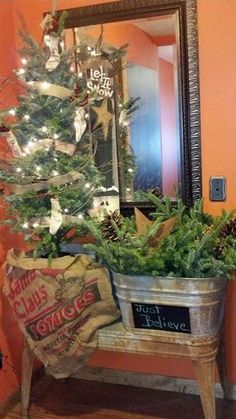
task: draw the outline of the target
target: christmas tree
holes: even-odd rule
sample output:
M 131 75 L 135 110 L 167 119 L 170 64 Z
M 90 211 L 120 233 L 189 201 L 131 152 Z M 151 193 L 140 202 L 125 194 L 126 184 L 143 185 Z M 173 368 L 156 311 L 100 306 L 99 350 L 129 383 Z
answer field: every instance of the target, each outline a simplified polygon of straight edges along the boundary
M 22 67 L 15 71 L 23 92 L 18 99 L 18 106 L 2 113 L 1 128 L 1 136 L 5 135 L 12 152 L 13 159 L 7 159 L 2 156 L 0 178 L 7 186 L 5 193 L 11 223 L 16 231 L 23 231 L 26 240 L 33 244 L 35 258 L 48 255 L 52 257 L 60 255 L 61 244 L 68 242 L 73 227 L 78 225 L 83 216 L 91 206 L 94 193 L 101 184 L 102 177 L 94 162 L 93 149 L 90 136 L 84 134 L 87 127 L 85 116 L 84 102 L 89 100 L 87 96 L 87 89 L 84 89 L 76 73 L 71 68 L 74 58 L 74 51 L 66 51 L 62 49 L 64 14 L 59 21 L 54 17 L 48 15 L 44 25 L 44 46 L 40 47 L 29 35 L 24 32 L 20 33 L 24 41 L 24 47 L 20 50 Z M 9 114 L 12 119 L 9 124 Z
M 117 168 L 117 156 L 114 157 L 114 148 L 108 140 L 114 130 L 114 122 L 116 126 L 121 165 L 123 172 L 122 177 L 125 181 L 124 188 L 132 184 L 135 168 L 134 159 L 127 146 L 128 124 L 129 117 L 136 108 L 136 99 L 131 98 L 126 103 L 122 102 L 115 76 L 120 70 L 122 59 L 126 53 L 126 46 L 105 52 L 102 47 L 102 32 L 95 46 L 91 47 L 85 43 L 68 50 L 64 50 L 64 22 L 66 17 L 63 12 L 58 20 L 55 15 L 47 15 L 42 23 L 43 33 L 43 47 L 35 42 L 29 34 L 21 31 L 24 46 L 20 51 L 22 67 L 15 71 L 22 93 L 18 98 L 18 106 L 1 112 L 1 137 L 5 136 L 14 158 L 8 159 L 2 153 L 0 168 L 0 180 L 8 187 L 3 191 L 8 204 L 9 222 L 13 227 L 13 231 L 24 233 L 25 240 L 31 244 L 34 257 L 56 257 L 60 255 L 62 245 L 75 238 L 81 233 L 81 220 L 95 204 L 99 206 L 108 205 L 110 210 L 116 210 L 119 203 L 118 185 L 114 186 L 112 171 Z M 102 155 L 102 164 L 99 159 Z

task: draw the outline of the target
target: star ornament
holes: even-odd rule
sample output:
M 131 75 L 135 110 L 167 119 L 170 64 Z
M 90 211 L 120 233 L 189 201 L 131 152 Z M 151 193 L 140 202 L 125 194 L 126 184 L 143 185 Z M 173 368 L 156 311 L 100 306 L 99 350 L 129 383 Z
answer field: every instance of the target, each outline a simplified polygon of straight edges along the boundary
M 108 133 L 109 126 L 109 122 L 112 120 L 113 116 L 111 112 L 107 109 L 107 99 L 104 99 L 102 104 L 101 107 L 93 107 L 93 108 L 97 115 L 97 119 L 95 125 L 94 124 L 94 129 L 101 124 L 102 126 L 103 134 L 106 141 Z

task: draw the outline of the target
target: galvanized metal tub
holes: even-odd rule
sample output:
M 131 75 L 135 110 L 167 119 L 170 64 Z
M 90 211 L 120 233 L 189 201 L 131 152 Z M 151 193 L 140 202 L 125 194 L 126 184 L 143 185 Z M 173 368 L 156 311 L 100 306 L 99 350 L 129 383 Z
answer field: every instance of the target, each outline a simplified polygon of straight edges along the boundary
M 214 337 L 219 333 L 224 315 L 224 303 L 227 280 L 226 278 L 174 278 L 139 276 L 131 276 L 113 272 L 113 280 L 120 307 L 123 323 L 125 328 L 134 333 L 139 333 L 165 336 L 173 336 L 173 332 L 177 332 L 175 336 L 187 338 L 186 332 L 189 337 Z M 172 311 L 172 321 L 171 326 L 178 326 L 173 318 L 175 311 L 178 314 L 180 306 L 186 312 L 189 317 L 190 326 L 188 331 L 181 329 L 177 330 L 173 330 L 158 327 L 150 328 L 146 324 L 137 326 L 136 312 L 134 316 L 134 310 L 152 311 L 150 323 L 159 325 L 160 316 L 157 314 L 165 313 L 169 306 Z M 164 317 L 164 324 L 168 323 L 168 315 Z M 148 314 L 142 314 L 146 322 Z

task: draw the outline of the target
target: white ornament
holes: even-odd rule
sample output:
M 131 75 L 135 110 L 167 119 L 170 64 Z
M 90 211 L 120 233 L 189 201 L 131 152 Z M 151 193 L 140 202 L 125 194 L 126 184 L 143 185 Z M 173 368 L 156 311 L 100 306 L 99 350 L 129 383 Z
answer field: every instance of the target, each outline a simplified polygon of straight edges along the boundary
M 78 107 L 75 111 L 76 116 L 75 114 L 74 124 L 76 132 L 76 142 L 78 143 L 80 140 L 86 128 L 85 113 L 85 111 L 83 107 Z
M 44 36 L 44 41 L 45 43 L 48 47 L 50 51 L 50 56 L 48 60 L 45 65 L 45 67 L 48 71 L 52 71 L 57 67 L 60 62 L 59 45 L 59 40 L 58 36 L 48 35 L 48 34 Z
M 128 122 L 127 124 L 127 112 L 124 108 L 123 110 L 121 110 L 119 118 L 119 124 L 125 126 L 127 126 Z
M 95 197 L 93 197 L 93 206 L 89 211 L 89 215 L 93 217 L 96 217 L 101 220 L 105 218 L 107 214 L 112 213 L 115 211 L 120 209 L 120 201 L 118 193 L 117 195 L 106 195 Z
M 54 198 L 51 198 L 51 211 L 50 226 L 49 231 L 52 235 L 56 234 L 61 225 L 62 225 L 63 219 L 62 211 L 58 199 Z

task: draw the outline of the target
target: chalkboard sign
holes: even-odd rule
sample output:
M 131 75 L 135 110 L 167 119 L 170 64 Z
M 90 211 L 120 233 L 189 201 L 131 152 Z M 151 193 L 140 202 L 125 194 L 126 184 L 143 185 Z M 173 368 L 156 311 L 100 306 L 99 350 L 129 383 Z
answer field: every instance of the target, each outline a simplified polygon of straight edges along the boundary
M 147 329 L 168 331 L 172 332 L 181 333 L 191 333 L 189 309 L 188 307 L 182 307 L 162 305 L 157 304 L 139 303 L 131 303 L 132 305 L 133 316 L 135 328 Z

